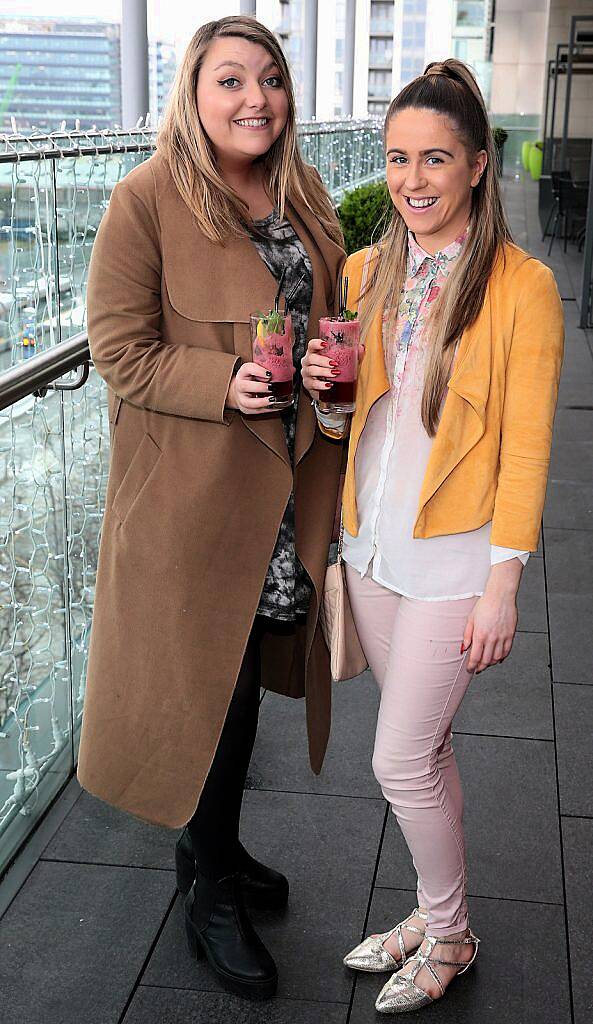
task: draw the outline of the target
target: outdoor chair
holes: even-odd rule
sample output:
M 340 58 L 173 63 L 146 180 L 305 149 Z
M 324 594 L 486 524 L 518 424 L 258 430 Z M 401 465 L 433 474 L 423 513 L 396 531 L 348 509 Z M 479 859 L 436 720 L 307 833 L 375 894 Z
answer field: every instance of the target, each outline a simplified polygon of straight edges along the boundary
M 566 252 L 568 239 L 576 239 L 576 232 L 586 224 L 588 192 L 586 188 L 577 186 L 574 181 L 561 179 L 560 184 L 559 207 L 563 212 L 565 224 L 564 241 L 564 252 Z
M 556 213 L 556 222 L 558 219 L 559 190 L 559 182 L 561 178 L 571 179 L 571 173 L 568 169 L 564 171 L 551 171 L 551 180 L 553 199 L 553 203 L 550 210 L 542 236 L 542 242 L 544 241 L 548 231 L 552 218 Z
M 586 221 L 588 191 L 585 187 L 577 186 L 570 177 L 563 176 L 558 179 L 558 199 L 557 210 L 548 251 L 549 257 L 557 233 L 558 223 L 561 222 L 562 229 L 561 234 L 564 243 L 563 248 L 566 253 L 568 239 L 575 237 L 575 230 L 583 226 Z

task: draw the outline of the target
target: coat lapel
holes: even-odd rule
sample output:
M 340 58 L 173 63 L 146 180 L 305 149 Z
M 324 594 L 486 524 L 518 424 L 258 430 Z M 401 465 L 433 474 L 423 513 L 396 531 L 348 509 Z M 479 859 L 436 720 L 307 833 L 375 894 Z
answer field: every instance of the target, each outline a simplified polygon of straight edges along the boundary
M 248 237 L 242 237 L 230 240 L 223 245 L 212 242 L 204 236 L 189 213 L 171 180 L 167 178 L 164 187 L 159 191 L 158 210 L 161 227 L 163 259 L 163 274 L 169 300 L 176 312 L 186 318 L 200 322 L 233 324 L 234 349 L 244 362 L 252 362 L 249 317 L 251 313 L 272 308 L 277 288 L 277 283 Z M 278 414 L 271 413 L 257 416 L 241 416 L 248 430 L 288 465 L 290 461 L 282 422 Z M 207 277 L 196 274 L 196 267 L 208 267 Z
M 381 309 L 377 314 L 368 329 L 365 341 L 365 356 L 360 365 L 357 389 L 357 401 L 351 429 L 351 443 L 355 448 L 366 422 L 370 410 L 376 401 L 390 389 L 385 364 L 382 333 L 383 312 Z M 349 284 L 353 298 L 352 308 L 359 306 L 359 298 L 362 285 L 362 277 L 365 255 L 354 263 L 350 263 L 348 268 Z
M 418 515 L 452 471 L 484 434 L 491 372 L 492 318 L 491 285 L 487 289 L 483 308 L 476 322 L 463 335 L 460 341 L 439 426 L 432 448 L 420 495 Z M 374 403 L 390 389 L 385 367 L 382 334 L 382 310 L 368 329 L 366 341 L 366 352 L 359 371 L 358 400 L 352 423 L 350 443 L 351 455 L 355 452 L 369 413 Z M 349 475 L 346 481 L 345 496 L 350 507 L 355 507 L 355 489 L 352 459 Z M 354 289 L 360 289 L 362 262 L 353 275 L 354 268 L 348 267 Z M 349 528 L 356 532 L 356 522 L 351 522 Z
M 462 335 L 452 374 L 448 384 L 448 391 L 439 425 L 431 451 L 419 500 L 418 515 L 448 476 L 484 435 L 486 422 L 486 408 L 490 387 L 491 372 L 492 320 L 491 285 L 487 289 L 483 308 L 474 324 Z

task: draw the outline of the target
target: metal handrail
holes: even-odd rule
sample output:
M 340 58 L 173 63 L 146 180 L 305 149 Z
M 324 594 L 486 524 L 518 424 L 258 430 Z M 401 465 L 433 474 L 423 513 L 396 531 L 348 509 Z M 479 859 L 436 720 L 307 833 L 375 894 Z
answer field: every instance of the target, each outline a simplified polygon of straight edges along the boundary
M 43 395 L 50 388 L 57 390 L 71 390 L 84 384 L 88 376 L 88 365 L 91 359 L 87 332 L 81 332 L 59 343 L 0 374 L 0 411 L 31 395 Z M 81 366 L 82 370 L 77 381 L 63 385 L 55 383 L 61 376 Z
M 110 129 L 82 131 L 42 133 L 27 136 L 19 134 L 0 134 L 0 164 L 101 155 L 112 155 L 124 153 L 152 152 L 156 146 L 157 128 L 145 126 L 131 129 Z M 359 131 L 363 126 L 383 129 L 383 119 L 370 117 L 362 119 L 353 118 L 328 122 L 297 121 L 297 134 L 322 135 Z
M 59 131 L 46 134 L 39 132 L 29 136 L 18 134 L 0 134 L 0 165 L 8 162 L 15 163 L 107 154 L 147 152 L 154 151 L 157 131 L 153 126 L 143 125 L 128 130 L 122 129 Z M 86 332 L 81 332 L 43 351 L 0 373 L 0 411 L 31 395 L 43 397 L 48 389 L 73 390 L 86 382 L 91 357 Z M 331 122 L 297 121 L 298 134 L 313 136 L 344 133 L 355 133 L 366 127 L 372 131 L 382 127 L 382 119 L 372 118 L 365 119 L 350 118 Z M 80 373 L 75 380 L 56 384 L 60 377 L 80 367 Z M 350 185 L 336 188 L 332 193 L 336 202 Z M 379 172 L 373 172 L 359 183 L 374 180 Z

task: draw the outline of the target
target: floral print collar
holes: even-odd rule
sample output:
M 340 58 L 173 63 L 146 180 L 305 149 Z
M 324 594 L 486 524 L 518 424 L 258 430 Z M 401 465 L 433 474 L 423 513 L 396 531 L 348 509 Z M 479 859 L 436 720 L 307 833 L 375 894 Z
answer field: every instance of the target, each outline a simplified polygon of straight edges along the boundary
M 440 250 L 433 256 L 429 254 L 420 246 L 411 230 L 408 229 L 408 277 L 415 277 L 418 273 L 426 260 L 432 261 L 435 270 L 440 270 L 446 274 L 449 262 L 458 256 L 468 233 L 467 225 L 462 233 L 444 249 Z

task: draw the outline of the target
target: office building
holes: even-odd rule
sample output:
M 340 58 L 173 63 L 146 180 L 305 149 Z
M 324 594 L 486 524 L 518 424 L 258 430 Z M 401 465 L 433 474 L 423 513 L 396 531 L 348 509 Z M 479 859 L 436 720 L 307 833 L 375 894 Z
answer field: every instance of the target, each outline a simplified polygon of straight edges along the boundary
M 173 83 L 177 66 L 176 52 L 174 44 L 159 41 L 149 41 L 149 80 L 150 108 L 152 123 L 156 124 L 163 112 Z
M 64 119 L 71 128 L 78 117 L 82 128 L 109 128 L 121 118 L 120 52 L 119 25 L 85 19 L 31 18 L 0 19 L 0 131 L 11 132 L 11 114 L 19 131 L 30 131 L 33 126 L 42 131 L 55 131 Z

